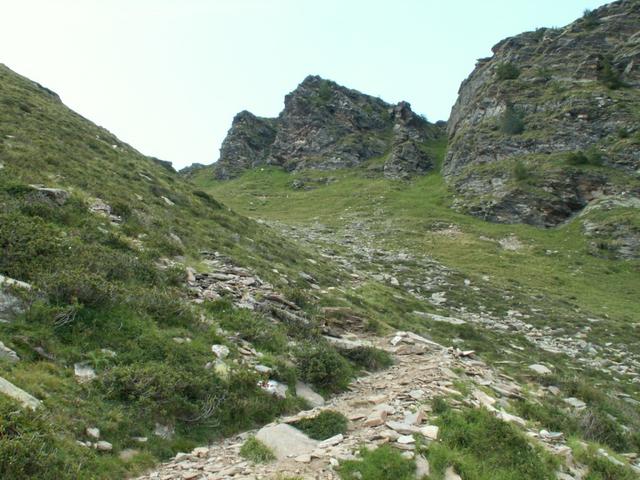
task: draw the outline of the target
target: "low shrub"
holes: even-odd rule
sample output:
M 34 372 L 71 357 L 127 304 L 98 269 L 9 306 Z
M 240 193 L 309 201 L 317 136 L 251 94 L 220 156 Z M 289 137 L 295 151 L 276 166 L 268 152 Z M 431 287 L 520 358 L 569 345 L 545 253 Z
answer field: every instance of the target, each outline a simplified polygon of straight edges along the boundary
M 523 132 L 525 128 L 524 122 L 521 113 L 511 106 L 507 106 L 504 113 L 501 117 L 499 123 L 500 130 L 504 133 L 510 135 L 514 135 L 519 134 Z
M 599 63 L 597 76 L 599 81 L 607 87 L 612 90 L 618 89 L 623 87 L 626 85 L 623 80 L 621 72 L 614 66 L 609 58 L 603 58 Z
M 568 153 L 566 156 L 566 162 L 570 165 L 576 166 L 587 165 L 592 165 L 597 166 L 602 165 L 603 161 L 602 154 L 598 151 L 593 148 L 586 151 L 580 151 L 580 150 Z
M 264 444 L 253 436 L 251 436 L 245 441 L 240 450 L 240 455 L 250 461 L 256 463 L 267 463 L 275 460 L 276 458 L 273 452 Z
M 361 368 L 370 371 L 375 371 L 386 368 L 392 365 L 393 361 L 390 355 L 383 350 L 372 347 L 363 346 L 349 349 L 341 349 L 340 351 L 341 355 L 351 361 L 357 368 Z
M 348 420 L 345 416 L 338 412 L 330 410 L 325 410 L 315 417 L 303 419 L 293 424 L 293 426 L 304 432 L 311 438 L 317 440 L 324 440 L 336 435 L 346 433 L 348 425 Z
M 505 80 L 510 80 L 518 78 L 521 72 L 519 68 L 515 65 L 509 62 L 504 62 L 497 65 L 496 70 L 496 75 L 498 79 L 502 81 Z
M 328 344 L 307 342 L 298 348 L 296 355 L 296 362 L 299 372 L 299 376 L 305 381 L 314 385 L 322 391 L 331 392 L 338 392 L 343 390 L 347 387 L 352 376 L 352 370 L 347 360 Z
M 514 166 L 513 173 L 516 181 L 521 182 L 526 180 L 530 177 L 530 173 L 529 169 L 525 163 L 519 160 Z

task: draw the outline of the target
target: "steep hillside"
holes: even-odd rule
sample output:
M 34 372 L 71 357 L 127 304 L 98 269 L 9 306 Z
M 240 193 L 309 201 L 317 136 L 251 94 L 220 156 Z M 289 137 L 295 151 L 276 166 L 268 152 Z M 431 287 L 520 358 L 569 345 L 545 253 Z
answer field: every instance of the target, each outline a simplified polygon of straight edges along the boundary
M 54 93 L 0 65 L 0 419 L 0 477 L 14 479 L 121 478 L 170 455 L 216 439 L 222 435 L 261 424 L 278 414 L 303 407 L 302 397 L 295 397 L 296 377 L 327 393 L 342 388 L 357 368 L 320 337 L 320 318 L 308 290 L 326 288 L 346 276 L 337 267 L 252 220 L 234 213 L 202 191 L 183 181 L 167 163 L 143 155 L 66 107 Z M 331 372 L 310 376 L 305 359 L 324 355 L 335 362 Z M 294 396 L 273 391 L 276 380 L 287 381 L 294 389 Z
M 458 206 L 469 213 L 492 221 L 550 226 L 559 224 L 580 211 L 593 199 L 613 195 L 640 195 L 638 172 L 640 165 L 640 17 L 640 1 L 623 0 L 599 8 L 563 28 L 543 28 L 503 40 L 494 46 L 492 57 L 479 60 L 473 72 L 462 84 L 448 123 L 449 147 L 444 166 L 445 178 L 459 196 Z
M 381 170 L 388 178 L 401 178 L 426 172 L 434 167 L 434 160 L 424 148 L 424 143 L 443 135 L 441 128 L 428 122 L 414 113 L 406 101 L 392 106 L 381 100 L 341 86 L 317 76 L 309 76 L 292 92 L 285 97 L 285 107 L 277 119 L 261 118 L 245 111 L 236 115 L 231 128 L 221 147 L 220 158 L 213 168 L 215 178 L 226 179 L 237 176 L 245 170 L 259 166 L 270 165 L 280 166 L 289 171 L 310 168 L 326 170 L 362 165 L 368 162 L 372 170 Z

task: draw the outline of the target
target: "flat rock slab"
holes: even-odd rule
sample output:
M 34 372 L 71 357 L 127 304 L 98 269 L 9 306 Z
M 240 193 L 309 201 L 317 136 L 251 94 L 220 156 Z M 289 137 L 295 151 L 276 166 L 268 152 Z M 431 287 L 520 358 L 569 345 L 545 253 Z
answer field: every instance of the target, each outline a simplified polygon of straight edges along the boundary
M 309 454 L 315 450 L 319 443 L 295 428 L 286 424 L 276 424 L 278 425 L 265 426 L 257 432 L 256 438 L 267 446 L 275 455 L 278 460 L 286 459 L 288 457 L 298 457 L 307 454 Z
M 41 401 L 37 399 L 28 393 L 13 384 L 0 376 L 0 393 L 4 394 L 12 398 L 22 404 L 23 407 L 28 408 L 34 410 L 40 406 Z
M 314 408 L 324 406 L 325 402 L 324 398 L 320 395 L 314 391 L 307 385 L 303 383 L 298 381 L 295 386 L 297 395 L 305 400 Z

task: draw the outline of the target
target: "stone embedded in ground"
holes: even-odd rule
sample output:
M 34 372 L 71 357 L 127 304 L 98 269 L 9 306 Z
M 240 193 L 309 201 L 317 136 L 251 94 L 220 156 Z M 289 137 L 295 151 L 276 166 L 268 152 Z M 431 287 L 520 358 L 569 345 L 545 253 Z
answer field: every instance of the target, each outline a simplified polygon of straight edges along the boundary
M 154 435 L 155 435 L 163 439 L 169 439 L 173 437 L 175 431 L 173 427 L 168 425 L 164 425 L 159 423 L 156 423 L 154 431 Z
M 95 370 L 86 362 L 81 362 L 83 363 L 78 363 L 74 364 L 74 374 L 79 383 L 84 383 L 89 382 L 97 377 Z
M 427 459 L 422 455 L 417 455 L 415 458 L 416 468 L 415 477 L 417 480 L 421 480 L 425 477 L 428 477 L 430 474 L 430 465 Z
M 454 468 L 455 467 L 448 467 L 445 472 L 444 479 L 445 480 L 462 480 L 462 479 L 456 472 Z
M 420 408 L 414 412 L 410 412 L 406 413 L 404 419 L 404 423 L 410 425 L 419 425 L 423 422 L 425 417 L 424 411 Z
M 430 440 L 437 440 L 439 432 L 439 427 L 434 425 L 428 425 L 420 428 L 420 433 Z
M 344 435 L 340 433 L 322 441 L 318 444 L 318 448 L 326 448 L 328 447 L 337 445 L 343 442 L 344 438 Z
M 415 438 L 411 435 L 402 435 L 398 437 L 399 438 L 395 441 L 401 444 L 410 444 L 415 443 Z
M 214 354 L 215 354 L 217 358 L 222 359 L 226 358 L 229 354 L 230 352 L 228 347 L 224 345 L 212 345 L 211 349 Z
M 101 451 L 111 451 L 113 448 L 111 443 L 104 441 L 98 441 L 95 445 L 96 450 Z
M 279 460 L 289 457 L 296 457 L 313 452 L 317 447 L 319 442 L 310 438 L 302 432 L 291 426 L 286 424 L 279 424 L 262 427 L 256 434 L 256 438 L 269 448 Z
M 374 409 L 364 421 L 364 426 L 369 427 L 373 427 L 382 425 L 385 423 L 387 416 L 387 412 L 384 410 Z
M 324 406 L 325 402 L 324 398 L 319 394 L 314 391 L 306 384 L 297 380 L 295 388 L 296 388 L 296 395 L 304 399 L 310 406 L 314 408 Z
M 33 410 L 37 409 L 41 405 L 41 401 L 37 399 L 28 393 L 16 386 L 12 383 L 1 377 L 0 378 L 0 393 L 6 395 L 20 403 L 23 407 L 32 409 Z
M 572 407 L 576 409 L 581 409 L 586 407 L 586 403 L 585 402 L 574 397 L 570 397 L 563 399 L 564 402 Z
M 495 410 L 494 405 L 496 403 L 496 399 L 490 396 L 484 392 L 477 389 L 472 392 L 473 396 L 479 403 L 490 411 Z
M 100 438 L 100 431 L 98 428 L 92 427 L 87 427 L 85 431 L 86 435 L 96 440 Z
M 269 380 L 266 382 L 260 382 L 260 387 L 265 391 L 270 394 L 280 398 L 286 398 L 286 394 L 288 389 L 288 386 L 275 380 Z
M 540 375 L 548 375 L 552 373 L 552 371 L 547 367 L 543 365 L 539 364 L 530 364 L 528 368 L 534 372 Z
M 139 450 L 128 448 L 121 451 L 118 456 L 120 459 L 126 462 L 131 461 L 134 457 L 140 453 Z
M 14 363 L 18 362 L 20 359 L 16 352 L 9 348 L 5 346 L 3 342 L 0 341 L 0 360 L 4 360 L 9 362 Z

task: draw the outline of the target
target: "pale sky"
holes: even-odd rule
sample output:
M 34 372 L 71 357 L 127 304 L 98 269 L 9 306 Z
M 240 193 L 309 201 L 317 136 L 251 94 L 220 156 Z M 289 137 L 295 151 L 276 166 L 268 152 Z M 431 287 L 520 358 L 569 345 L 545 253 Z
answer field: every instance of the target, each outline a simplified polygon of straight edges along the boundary
M 601 0 L 165 0 L 0 0 L 0 62 L 57 92 L 69 107 L 110 131 L 145 154 L 171 161 L 177 169 L 195 162 L 210 164 L 218 159 L 219 148 L 236 112 L 246 109 L 260 116 L 276 116 L 283 107 L 283 97 L 309 74 L 316 74 L 394 103 L 404 99 L 431 121 L 447 119 L 461 81 L 472 71 L 477 58 L 489 56 L 491 47 L 504 37 L 540 27 L 563 26 L 581 15 L 584 10 L 607 3 Z

